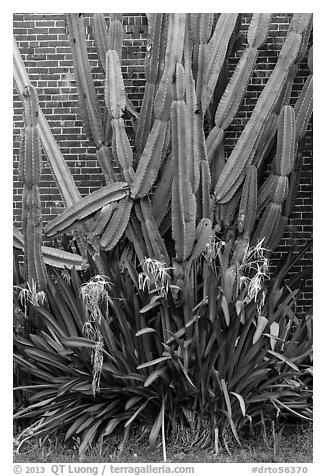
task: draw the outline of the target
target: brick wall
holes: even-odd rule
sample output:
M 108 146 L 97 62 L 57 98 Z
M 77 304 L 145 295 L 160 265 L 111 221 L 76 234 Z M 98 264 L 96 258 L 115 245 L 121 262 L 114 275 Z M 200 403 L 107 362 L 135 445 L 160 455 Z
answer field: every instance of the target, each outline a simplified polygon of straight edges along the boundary
M 65 24 L 64 14 L 16 13 L 13 17 L 13 32 L 32 83 L 38 90 L 40 105 L 78 186 L 82 196 L 103 185 L 102 175 L 96 160 L 95 151 L 83 133 L 82 124 L 78 116 L 77 96 L 73 73 L 72 59 Z M 291 14 L 273 14 L 269 37 L 261 49 L 253 76 L 236 118 L 228 129 L 226 139 L 226 152 L 229 153 L 246 122 L 258 97 L 275 65 L 277 57 L 285 37 Z M 124 37 L 122 59 L 122 67 L 126 91 L 135 108 L 139 111 L 145 84 L 143 69 L 147 38 L 147 20 L 145 14 L 123 13 Z M 285 254 L 294 240 L 298 243 L 304 243 L 312 235 L 312 131 L 310 125 L 304 147 L 303 168 L 297 198 L 284 238 L 277 251 L 279 255 Z M 14 87 L 14 149 L 13 153 L 14 207 L 14 225 L 21 226 L 21 207 L 22 185 L 17 172 L 19 157 L 20 134 L 23 126 L 21 102 Z M 44 156 L 42 177 L 40 187 L 44 223 L 51 221 L 64 207 Z M 97 62 L 97 57 L 92 34 L 92 14 L 86 14 L 86 23 L 87 39 L 90 62 L 96 87 L 100 92 L 102 85 L 102 74 Z M 298 95 L 309 72 L 305 58 L 300 65 L 298 77 L 295 82 L 291 102 Z M 312 283 L 307 279 L 299 311 L 305 311 L 312 301 Z M 298 265 L 295 271 L 311 265 L 312 257 L 309 253 Z M 247 29 L 252 14 L 243 14 L 243 32 Z M 230 75 L 241 53 L 241 49 L 230 61 Z

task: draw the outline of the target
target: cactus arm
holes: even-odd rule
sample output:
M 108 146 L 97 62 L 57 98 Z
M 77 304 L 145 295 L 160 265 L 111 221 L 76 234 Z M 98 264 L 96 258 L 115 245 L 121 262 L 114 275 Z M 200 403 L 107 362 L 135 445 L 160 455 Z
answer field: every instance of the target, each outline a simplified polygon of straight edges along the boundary
M 241 189 L 239 188 L 228 202 L 224 204 L 220 204 L 219 207 L 219 213 L 221 222 L 226 228 L 231 226 L 234 219 L 237 208 L 240 200 L 241 194 Z
M 193 67 L 194 77 L 196 81 L 196 91 L 197 107 L 200 109 L 206 110 L 206 77 L 207 71 L 206 67 L 207 57 L 207 43 L 211 36 L 214 14 L 210 13 L 202 13 L 198 14 L 189 14 L 190 18 L 190 32 L 193 43 Z
M 88 267 L 87 260 L 82 257 L 82 256 L 62 250 L 51 247 L 45 246 L 41 246 L 44 262 L 48 265 L 58 268 L 63 269 L 70 269 L 74 267 L 77 271 L 86 269 Z
M 312 75 L 309 75 L 299 96 L 294 107 L 294 109 L 296 120 L 296 138 L 298 142 L 303 138 L 305 134 L 311 117 L 313 105 L 313 79 Z
M 289 32 L 294 31 L 297 33 L 304 34 L 307 29 L 311 27 L 312 17 L 313 15 L 310 13 L 294 13 L 289 27 Z
M 211 220 L 208 218 L 202 218 L 198 224 L 196 230 L 196 241 L 191 254 L 189 258 L 188 263 L 190 264 L 194 261 L 199 258 L 205 249 L 207 244 L 210 242 L 211 237 L 213 233 Z
M 110 24 L 108 32 L 108 49 L 110 50 L 114 50 L 118 53 L 119 60 L 121 63 L 122 55 L 123 32 L 123 28 L 121 18 L 123 17 L 115 17 L 110 14 Z
M 127 196 L 128 184 L 124 182 L 116 182 L 118 183 L 110 184 L 90 194 L 83 198 L 77 203 L 66 210 L 49 223 L 46 226 L 44 230 L 47 236 L 52 236 L 69 228 L 76 222 L 80 221 L 88 217 L 100 209 L 108 203 L 122 199 Z
M 276 177 L 276 186 L 274 191 L 272 192 L 271 197 L 272 202 L 278 204 L 282 204 L 286 199 L 288 195 L 289 189 L 289 180 L 287 176 L 283 175 L 279 175 L 277 176 Z
M 161 176 L 155 189 L 152 199 L 153 215 L 158 227 L 159 227 L 166 214 L 168 211 L 171 200 L 171 193 L 172 185 L 174 174 L 174 163 L 170 154 L 166 159 Z
M 258 48 L 248 47 L 241 57 L 231 78 L 225 90 L 217 108 L 215 115 L 215 123 L 218 128 L 226 129 L 231 124 L 238 109 L 255 65 L 258 54 Z
M 189 138 L 191 142 L 190 147 L 190 155 L 189 159 L 191 163 L 190 170 L 190 179 L 193 192 L 196 193 L 199 185 L 200 176 L 199 165 L 199 152 L 196 127 L 196 116 L 198 111 L 196 97 L 195 81 L 193 77 L 192 68 L 192 43 L 191 43 L 189 23 L 190 18 L 187 14 L 186 21 L 187 19 L 184 43 L 184 58 L 185 80 L 185 98 L 187 109 L 187 127 L 190 132 Z
M 313 45 L 312 45 L 309 50 L 307 61 L 307 64 L 309 69 L 312 75 L 313 73 Z
M 225 59 L 230 39 L 237 21 L 238 15 L 236 14 L 221 13 L 216 25 L 212 36 L 208 44 L 206 53 L 208 58 L 207 65 L 207 71 L 206 76 L 207 80 L 205 105 L 208 106 L 211 101 L 215 87 Z
M 183 96 L 181 83 L 184 87 L 184 74 L 176 75 L 175 99 L 172 104 L 171 109 L 172 139 L 172 155 L 175 173 L 172 185 L 172 236 L 175 241 L 176 255 L 177 261 L 185 261 L 191 253 L 195 237 L 196 201 L 190 182 L 189 149 L 189 132 L 186 127 L 187 108 L 182 96 Z M 178 64 L 177 73 L 182 71 L 182 66 Z
M 138 205 L 139 208 L 139 202 L 135 202 L 135 205 L 131 212 L 130 219 L 128 225 L 126 229 L 126 234 L 130 242 L 133 243 L 135 250 L 140 263 L 148 256 L 146 245 L 141 225 L 137 217 L 135 210 Z
M 216 199 L 220 201 L 224 197 L 239 178 L 252 155 L 254 147 L 263 132 L 263 127 L 273 110 L 283 88 L 290 69 L 298 53 L 301 43 L 301 34 L 291 31 L 284 43 L 274 70 L 258 100 L 253 112 L 242 133 L 231 155 L 227 161 L 216 186 L 215 191 Z
M 252 165 L 248 167 L 243 187 L 242 192 L 239 209 L 238 220 L 238 227 L 239 233 L 243 233 L 244 239 L 249 239 L 250 236 L 255 223 L 257 210 L 257 171 L 256 166 Z
M 271 14 L 265 13 L 254 13 L 250 24 L 247 37 L 249 45 L 254 48 L 260 48 L 266 40 L 268 34 L 271 18 Z
M 276 175 L 271 173 L 267 178 L 262 185 L 259 190 L 257 202 L 257 213 L 259 214 L 267 205 L 271 200 L 273 195 L 275 192 L 278 184 L 278 180 Z
M 113 50 L 107 50 L 106 59 L 105 96 L 105 103 L 112 118 L 111 123 L 113 133 L 112 144 L 112 149 L 114 157 L 120 166 L 124 175 L 125 180 L 129 183 L 131 183 L 134 172 L 132 167 L 133 159 L 133 154 L 126 132 L 123 118 L 121 117 L 126 105 L 126 98 L 123 81 L 121 67 L 117 51 Z
M 165 40 L 167 18 L 167 14 L 159 13 L 155 14 L 147 14 L 149 31 L 147 36 L 149 36 L 147 53 L 145 61 L 145 74 L 146 82 L 144 96 L 142 103 L 137 131 L 135 141 L 135 143 L 138 154 L 141 154 L 143 150 L 150 130 L 154 120 L 154 101 L 164 62 Z
M 206 141 L 208 152 L 208 159 L 210 163 L 214 153 L 223 137 L 223 132 L 232 122 L 239 107 L 253 71 L 258 55 L 258 48 L 260 48 L 266 39 L 269 29 L 271 14 L 253 14 L 248 33 L 248 43 L 249 45 L 241 57 L 231 78 L 221 98 L 216 110 L 215 117 L 215 126 L 210 133 Z
M 118 206 L 118 202 L 112 202 L 108 204 L 103 206 L 95 220 L 91 230 L 91 234 L 95 236 L 101 236 L 110 220 L 112 216 L 112 215 L 117 208 Z
M 37 126 L 38 131 L 42 144 L 47 156 L 51 171 L 59 190 L 60 190 L 62 198 L 66 207 L 68 207 L 78 202 L 82 198 L 64 158 L 54 138 L 47 121 L 42 112 L 41 111 L 39 118 L 39 122 Z
M 190 18 L 190 28 L 191 38 L 194 43 L 207 43 L 211 36 L 214 17 L 214 13 L 202 13 L 198 14 L 189 14 Z
M 197 216 L 199 219 L 211 217 L 211 199 L 210 195 L 211 183 L 211 178 L 209 166 L 207 160 L 200 160 L 199 164 L 200 174 L 200 182 L 196 197 L 197 199 Z
M 303 157 L 302 152 L 298 152 L 296 163 L 294 170 L 291 172 L 289 180 L 289 189 L 287 197 L 285 203 L 284 216 L 289 217 L 293 207 L 298 189 L 299 187 L 301 171 L 302 171 L 302 165 Z
M 41 109 L 39 109 L 38 122 L 36 127 L 42 142 L 42 144 L 46 153 L 53 176 L 57 184 L 64 202 L 66 206 L 70 206 L 79 201 L 81 197 L 70 172 L 50 129 L 47 121 Z M 31 84 L 15 40 L 14 38 L 13 49 L 13 53 L 14 65 L 13 70 L 14 78 L 19 95 L 21 96 L 25 87 Z
M 19 229 L 14 226 L 13 227 L 13 244 L 14 248 L 21 250 L 25 249 L 24 248 L 24 239 L 23 235 Z
M 69 38 L 74 64 L 74 69 L 78 95 L 84 126 L 89 139 L 93 141 L 98 148 L 104 142 L 104 133 L 101 114 L 101 109 L 97 97 L 92 77 L 89 63 L 87 55 L 87 48 L 85 34 L 85 29 L 83 15 L 76 13 L 66 14 Z
M 105 19 L 103 13 L 94 13 L 93 17 L 94 23 L 94 34 L 95 44 L 97 51 L 99 59 L 100 64 L 102 68 L 103 72 L 105 72 L 106 62 L 106 53 L 109 47 L 108 42 L 107 29 Z
M 123 112 L 126 106 L 126 98 L 121 68 L 118 53 L 114 50 L 108 50 L 106 56 L 106 64 L 105 87 L 105 103 L 112 117 L 115 119 L 121 118 Z
M 156 84 L 152 83 L 146 82 L 145 90 L 140 113 L 137 131 L 135 141 L 136 150 L 139 155 L 142 153 L 146 143 L 149 134 L 154 121 L 154 103 L 156 92 Z
M 274 161 L 275 169 L 278 175 L 285 176 L 291 172 L 294 163 L 296 148 L 296 142 L 295 137 L 296 129 L 295 114 L 294 109 L 290 106 L 283 106 L 279 117 L 279 121 L 277 139 L 277 149 Z
M 126 198 L 120 200 L 118 207 L 114 212 L 111 219 L 108 224 L 100 240 L 100 246 L 106 250 L 110 250 L 114 248 L 121 238 L 125 231 L 129 221 L 131 210 L 134 202 Z
M 113 132 L 112 149 L 113 155 L 117 162 L 120 166 L 122 170 L 125 180 L 130 184 L 132 180 L 134 173 L 132 166 L 133 157 L 133 153 L 126 132 L 124 122 L 122 118 L 115 118 L 111 120 Z
M 273 144 L 274 139 L 277 128 L 278 119 L 278 115 L 274 113 L 271 113 L 268 119 L 263 127 L 263 130 L 258 139 L 256 145 L 254 152 L 252 156 L 252 163 L 257 166 L 257 171 L 265 158 Z
M 35 88 L 30 85 L 23 89 L 22 95 L 24 110 L 24 147 L 21 148 L 21 164 L 20 169 L 24 184 L 23 188 L 22 213 L 22 227 L 24 239 L 24 257 L 27 273 L 27 279 L 30 285 L 37 284 L 38 288 L 42 290 L 46 289 L 47 282 L 45 266 L 41 249 L 42 241 L 42 225 L 41 204 L 39 190 L 39 184 L 41 172 L 41 150 L 40 141 L 36 127 L 38 122 L 39 110 L 39 104 L 37 94 Z
M 99 149 L 96 150 L 96 156 L 101 168 L 104 175 L 105 180 L 107 184 L 111 182 L 118 181 L 117 174 L 113 167 L 112 162 L 113 162 L 113 158 L 111 150 L 108 146 L 102 144 Z
M 165 65 L 162 77 L 158 87 L 154 105 L 154 111 L 156 118 L 163 120 L 169 119 L 172 100 L 171 89 L 171 83 L 175 68 L 175 63 L 181 63 L 184 45 L 185 26 L 186 14 L 182 13 L 171 13 L 169 16 L 169 20 L 167 36 L 167 42 L 165 56 Z
M 253 244 L 258 243 L 263 237 L 264 239 L 263 246 L 271 250 L 272 244 L 272 236 L 274 232 L 279 226 L 282 220 L 281 215 L 282 205 L 277 204 L 270 202 L 266 208 L 259 222 L 256 230 L 253 236 L 252 240 Z
M 131 184 L 131 198 L 140 198 L 147 195 L 155 181 L 160 167 L 164 150 L 165 138 L 167 131 L 167 122 L 164 122 L 157 119 L 154 124 L 152 129 L 149 135 Z
M 144 233 L 151 252 L 149 255 L 150 257 L 152 253 L 152 257 L 157 260 L 163 262 L 168 265 L 170 261 L 164 242 L 157 227 L 156 223 L 153 216 L 152 209 L 149 199 L 140 199 L 140 204 L 139 215 L 141 219 L 142 227 Z

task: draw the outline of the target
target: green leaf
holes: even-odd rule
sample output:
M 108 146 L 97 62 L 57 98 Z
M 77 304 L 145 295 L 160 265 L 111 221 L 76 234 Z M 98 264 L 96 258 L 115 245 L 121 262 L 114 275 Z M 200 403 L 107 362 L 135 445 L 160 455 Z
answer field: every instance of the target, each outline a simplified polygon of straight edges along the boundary
M 84 424 L 84 423 L 88 418 L 88 414 L 86 413 L 87 414 L 82 414 L 78 419 L 73 422 L 73 423 L 69 428 L 67 432 L 65 437 L 65 441 L 69 439 L 73 434 L 78 432 L 79 427 Z
M 258 315 L 258 318 L 257 325 L 255 333 L 253 337 L 253 344 L 255 344 L 260 338 L 268 322 L 268 319 L 261 315 Z
M 27 348 L 25 351 L 28 355 L 39 362 L 52 365 L 65 371 L 66 371 L 67 365 L 68 360 L 59 356 L 60 355 L 50 353 L 36 348 Z
M 154 381 L 161 375 L 165 374 L 165 368 L 161 368 L 152 372 L 148 377 L 144 383 L 144 387 L 146 387 L 150 386 L 153 382 Z
M 136 332 L 135 336 L 137 337 L 142 335 L 150 333 L 157 332 L 154 328 L 146 327 L 144 328 L 143 328 Z
M 171 356 L 165 356 L 158 358 L 148 362 L 141 364 L 137 366 L 137 369 L 140 369 L 148 367 L 164 361 L 167 360 L 171 359 Z
M 245 417 L 246 413 L 246 409 L 245 402 L 242 396 L 239 394 L 231 391 L 230 393 L 236 397 L 238 399 L 243 416 Z
M 95 422 L 88 430 L 86 430 L 79 448 L 79 454 L 83 454 L 85 452 L 86 448 L 91 446 L 92 441 L 93 441 L 96 434 L 97 429 L 102 422 L 101 418 Z
M 125 409 L 126 411 L 128 410 L 136 403 L 140 400 L 141 400 L 141 397 L 139 396 L 135 396 L 133 397 L 132 397 L 128 400 L 127 401 L 125 405 Z
M 96 342 L 87 338 L 81 337 L 69 337 L 62 339 L 62 341 L 66 346 L 73 348 L 88 348 L 92 349 L 96 343 Z
M 230 324 L 230 318 L 228 305 L 226 297 L 223 294 L 221 302 L 221 307 L 224 315 L 225 321 L 228 327 Z
M 269 350 L 268 353 L 276 357 L 281 360 L 287 364 L 296 371 L 299 372 L 300 372 L 299 368 L 290 360 L 286 357 L 285 356 L 278 353 L 272 350 Z
M 157 437 L 162 426 L 163 419 L 164 415 L 164 405 L 162 405 L 161 409 L 154 423 L 150 433 L 149 440 L 149 448 L 151 451 L 154 450 Z
M 145 313 L 154 308 L 160 305 L 160 301 L 159 303 L 158 300 L 159 298 L 160 300 L 161 296 L 154 296 L 149 303 L 142 308 L 139 312 L 141 313 Z
M 109 423 L 107 425 L 102 435 L 103 436 L 107 436 L 111 434 L 115 429 L 120 422 L 121 422 L 121 418 L 116 418 L 116 417 L 112 419 L 111 419 Z
M 227 408 L 227 413 L 229 422 L 233 433 L 237 442 L 238 442 L 239 446 L 242 446 L 233 420 L 232 417 L 232 409 L 230 400 L 226 384 L 224 379 L 221 379 L 221 384 Z
M 135 420 L 138 415 L 142 412 L 149 402 L 149 400 L 146 400 L 137 410 L 127 421 L 124 426 L 127 427 Z

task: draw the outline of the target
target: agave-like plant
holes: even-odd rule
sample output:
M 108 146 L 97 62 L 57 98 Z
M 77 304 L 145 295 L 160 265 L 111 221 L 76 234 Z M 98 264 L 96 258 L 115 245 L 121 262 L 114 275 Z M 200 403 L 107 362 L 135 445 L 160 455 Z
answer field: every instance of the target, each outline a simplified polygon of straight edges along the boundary
M 133 423 L 148 429 L 150 446 L 154 447 L 159 435 L 177 437 L 180 429 L 192 433 L 192 445 L 205 447 L 215 443 L 217 433 L 223 442 L 229 427 L 241 445 L 240 429 L 244 426 L 284 414 L 311 420 L 311 318 L 297 320 L 294 309 L 298 288 L 278 287 L 271 281 L 262 282 L 257 294 L 250 294 L 250 279 L 255 280 L 256 274 L 249 273 L 256 265 L 265 266 L 261 251 L 249 251 L 246 264 L 237 278 L 245 277 L 236 297 L 227 303 L 223 289 L 222 270 L 204 255 L 197 260 L 196 266 L 205 268 L 194 283 L 193 293 L 196 304 L 185 323 L 183 301 L 173 297 L 173 285 L 152 288 L 144 278 L 139 281 L 136 267 L 126 259 L 127 273 L 121 269 L 117 259 L 107 263 L 108 275 L 93 278 L 83 285 L 76 271 L 72 270 L 69 284 L 55 269 L 48 278 L 50 311 L 34 303 L 33 310 L 43 319 L 44 327 L 41 332 L 15 338 L 15 360 L 23 374 L 31 375 L 32 383 L 18 388 L 32 391 L 29 405 L 16 413 L 15 418 L 34 418 L 30 437 L 64 427 L 67 438 L 77 434 L 81 438 L 80 451 L 81 455 L 93 444 L 108 436 L 117 428 L 124 429 L 126 438 Z M 161 271 L 154 262 L 149 264 L 152 275 Z M 218 251 L 220 260 L 226 251 L 223 245 Z M 212 278 L 222 286 L 212 287 Z M 148 277 L 148 267 L 144 266 L 144 275 Z M 25 441 L 25 431 L 21 441 Z

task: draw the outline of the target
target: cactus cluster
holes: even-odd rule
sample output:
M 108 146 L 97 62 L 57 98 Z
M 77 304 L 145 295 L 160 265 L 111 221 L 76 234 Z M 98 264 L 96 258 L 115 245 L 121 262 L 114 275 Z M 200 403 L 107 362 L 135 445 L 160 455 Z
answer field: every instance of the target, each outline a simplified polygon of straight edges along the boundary
M 184 269 L 200 256 L 214 233 L 226 240 L 233 233 L 238 244 L 257 242 L 264 239 L 266 248 L 275 249 L 287 224 L 298 175 L 298 156 L 312 111 L 312 73 L 308 78 L 294 107 L 289 105 L 292 84 L 300 61 L 305 55 L 312 26 L 312 14 L 294 14 L 274 69 L 258 99 L 256 105 L 227 161 L 224 152 L 224 133 L 235 117 L 255 66 L 259 50 L 268 36 L 271 14 L 253 14 L 247 36 L 247 44 L 233 74 L 215 106 L 214 124 L 208 134 L 205 128 L 205 118 L 214 97 L 239 20 L 238 14 L 212 14 L 160 13 L 148 14 L 148 45 L 145 69 L 146 86 L 140 114 L 135 111 L 126 95 L 121 68 L 122 28 L 121 15 L 111 14 L 109 28 L 102 13 L 94 14 L 94 39 L 104 77 L 104 112 L 96 94 L 88 59 L 83 14 L 67 14 L 67 25 L 74 65 L 81 117 L 86 135 L 96 147 L 96 155 L 107 185 L 82 199 L 41 112 L 35 116 L 38 106 L 35 90 L 31 87 L 16 45 L 14 49 L 14 76 L 18 91 L 23 94 L 25 109 L 25 150 L 22 154 L 24 186 L 24 210 L 23 223 L 26 257 L 31 264 L 28 272 L 44 287 L 44 268 L 41 251 L 40 204 L 37 189 L 40 173 L 40 141 L 43 145 L 67 209 L 44 228 L 47 237 L 75 228 L 80 239 L 91 253 L 113 249 L 123 237 L 131 243 L 140 263 L 148 256 Z M 259 177 L 266 158 L 271 152 L 276 139 L 277 144 L 270 175 L 260 187 Z M 131 144 L 125 128 L 125 111 L 132 117 L 135 130 L 135 143 Z M 312 52 L 307 62 L 312 71 Z

